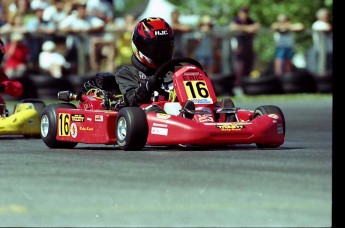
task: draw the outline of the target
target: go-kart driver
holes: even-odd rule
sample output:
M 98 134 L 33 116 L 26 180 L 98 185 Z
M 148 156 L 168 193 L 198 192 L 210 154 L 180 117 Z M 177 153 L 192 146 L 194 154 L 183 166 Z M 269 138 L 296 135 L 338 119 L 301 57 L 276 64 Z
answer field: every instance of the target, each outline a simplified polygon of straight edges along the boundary
M 174 42 L 174 34 L 172 28 L 164 19 L 157 17 L 152 17 L 143 19 L 137 23 L 132 34 L 132 64 L 122 65 L 115 74 L 116 86 L 124 97 L 124 100 L 127 106 L 140 106 L 141 104 L 150 103 L 154 91 L 157 91 L 163 94 L 162 83 L 162 79 L 154 76 L 155 73 L 159 66 L 172 59 L 175 45 Z M 88 84 L 92 85 L 97 84 L 94 78 L 84 83 L 84 92 Z M 153 112 L 157 110 L 149 110 Z M 99 75 L 103 73 L 98 73 Z
M 2 69 L 0 69 L 0 93 L 4 93 L 15 97 L 21 96 L 23 92 L 23 88 L 22 84 L 18 81 L 14 80 L 10 80 L 7 75 L 6 75 Z M 0 38 L 0 64 L 1 64 L 4 58 L 5 54 L 5 47 L 4 43 Z M 4 99 L 0 96 L 0 116 L 4 115 L 5 111 L 5 103 Z
M 161 90 L 162 81 L 157 77 L 153 76 L 158 68 L 164 63 L 172 59 L 174 52 L 175 45 L 174 42 L 174 34 L 172 28 L 164 19 L 156 17 L 146 18 L 138 22 L 134 29 L 132 36 L 132 64 L 122 66 L 115 74 L 115 78 L 121 92 L 124 96 L 126 104 L 130 106 L 139 106 L 144 103 L 149 103 L 152 97 L 152 92 Z

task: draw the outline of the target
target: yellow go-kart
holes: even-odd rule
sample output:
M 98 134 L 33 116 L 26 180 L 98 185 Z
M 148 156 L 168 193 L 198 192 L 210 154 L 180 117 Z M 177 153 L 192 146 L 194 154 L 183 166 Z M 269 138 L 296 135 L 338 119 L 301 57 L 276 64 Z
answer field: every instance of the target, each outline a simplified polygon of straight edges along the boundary
M 0 103 L 1 109 L 5 111 L 0 115 L 0 135 L 22 135 L 28 138 L 40 138 L 40 114 L 45 107 L 46 106 L 44 102 L 38 99 L 24 99 L 19 103 L 15 105 L 13 113 L 10 114 L 6 108 L 6 103 Z

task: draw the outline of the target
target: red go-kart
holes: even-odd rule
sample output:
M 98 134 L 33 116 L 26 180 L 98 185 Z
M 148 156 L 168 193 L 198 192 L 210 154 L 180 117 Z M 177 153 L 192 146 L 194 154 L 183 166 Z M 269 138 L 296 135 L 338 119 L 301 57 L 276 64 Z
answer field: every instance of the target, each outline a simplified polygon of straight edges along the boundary
M 191 58 L 175 58 L 163 65 L 157 70 L 156 77 L 162 77 L 164 81 L 163 86 L 166 94 L 155 94 L 150 104 L 145 104 L 140 107 L 126 107 L 122 94 L 114 93 L 106 89 L 101 85 L 95 84 L 88 91 L 81 94 L 68 91 L 59 92 L 58 97 L 64 103 L 48 104 L 41 114 L 41 138 L 49 148 L 73 148 L 79 143 L 92 144 L 117 145 L 124 150 L 142 150 L 146 145 L 155 146 L 174 146 L 183 145 L 200 146 L 250 144 L 255 144 L 261 148 L 276 148 L 284 144 L 285 130 L 285 121 L 283 113 L 279 107 L 272 105 L 259 106 L 254 110 L 247 110 L 236 107 L 231 98 L 224 98 L 218 101 L 211 82 L 199 62 Z M 110 74 L 109 78 L 115 82 L 114 75 Z M 78 101 L 77 106 L 71 101 Z

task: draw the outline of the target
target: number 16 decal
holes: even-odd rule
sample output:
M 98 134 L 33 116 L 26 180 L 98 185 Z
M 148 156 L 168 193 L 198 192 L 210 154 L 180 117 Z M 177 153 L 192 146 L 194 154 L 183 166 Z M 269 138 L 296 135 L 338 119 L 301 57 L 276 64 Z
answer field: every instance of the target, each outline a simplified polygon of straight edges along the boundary
M 59 113 L 58 128 L 58 135 L 61 136 L 70 136 L 70 114 L 63 113 Z
M 187 95 L 189 99 L 192 98 L 208 98 L 209 96 L 209 94 L 205 81 L 186 81 L 184 83 Z

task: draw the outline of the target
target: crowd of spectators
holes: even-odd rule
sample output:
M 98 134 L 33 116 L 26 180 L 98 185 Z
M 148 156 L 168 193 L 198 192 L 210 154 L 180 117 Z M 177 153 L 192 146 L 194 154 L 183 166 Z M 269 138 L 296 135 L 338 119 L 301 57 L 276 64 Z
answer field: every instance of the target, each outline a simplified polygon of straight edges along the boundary
M 104 71 L 114 71 L 117 67 L 130 62 L 131 54 L 131 33 L 137 21 L 136 15 L 128 14 L 120 18 L 115 17 L 113 10 L 108 9 L 114 9 L 113 0 L 17 0 L 11 1 L 5 0 L 0 2 L 0 36 L 5 40 L 7 51 L 7 58 L 4 62 L 4 68 L 9 77 L 21 77 L 27 70 L 47 74 L 58 79 L 69 73 L 80 73 Z M 179 17 L 179 11 L 175 10 L 171 15 L 171 25 L 175 32 L 175 56 L 191 55 L 201 62 L 210 77 L 217 71 L 216 65 L 219 46 L 218 34 L 213 30 L 216 25 L 213 18 L 209 15 L 202 16 L 196 27 L 181 23 Z M 254 68 L 255 62 L 254 40 L 261 27 L 260 23 L 250 18 L 250 7 L 244 7 L 239 9 L 234 18 L 229 21 L 228 29 L 233 35 L 235 45 L 233 45 L 234 71 L 236 76 L 235 85 L 240 87 L 242 78 L 250 74 Z M 293 33 L 304 30 L 304 25 L 300 23 L 291 23 L 288 15 L 279 14 L 276 21 L 272 23 L 272 32 L 276 46 L 276 50 L 274 62 L 274 74 L 280 75 L 291 70 L 292 66 L 291 62 L 294 54 L 294 42 Z M 332 27 L 330 21 L 329 13 L 326 9 L 322 9 L 316 13 L 317 19 L 312 28 L 316 33 L 312 33 L 315 46 L 322 42 L 318 33 L 323 32 L 326 34 L 325 41 L 327 45 L 325 46 L 327 69 L 331 68 L 332 38 Z M 187 33 L 192 34 L 194 48 L 192 52 L 187 52 L 188 46 L 182 36 Z M 41 61 L 49 58 L 57 60 L 51 61 Z M 86 68 L 80 70 L 81 63 Z
M 114 19 L 113 10 L 112 1 L 100 0 L 84 1 L 76 0 L 72 1 L 62 0 L 17 0 L 13 1 L 1 1 L 1 14 L 0 35 L 4 40 L 7 46 L 11 46 L 6 63 L 13 56 L 14 50 L 19 50 L 14 53 L 20 53 L 19 48 L 24 49 L 24 47 L 29 49 L 28 53 L 23 51 L 17 64 L 18 66 L 20 60 L 20 70 L 9 75 L 19 76 L 23 69 L 41 72 L 50 72 L 50 76 L 57 77 L 61 73 L 52 73 L 48 69 L 47 63 L 41 64 L 39 60 L 41 55 L 46 56 L 48 52 L 52 52 L 54 50 L 43 50 L 49 47 L 54 49 L 55 54 L 59 53 L 70 65 L 70 71 L 76 71 L 80 59 L 85 59 L 85 65 L 91 65 L 92 69 L 99 70 L 95 67 L 96 51 L 95 45 L 100 37 L 103 37 L 106 25 L 113 23 Z M 11 70 L 14 71 L 14 63 L 11 63 Z M 65 70 L 67 64 L 63 64 Z M 18 43 L 22 45 L 15 45 Z

